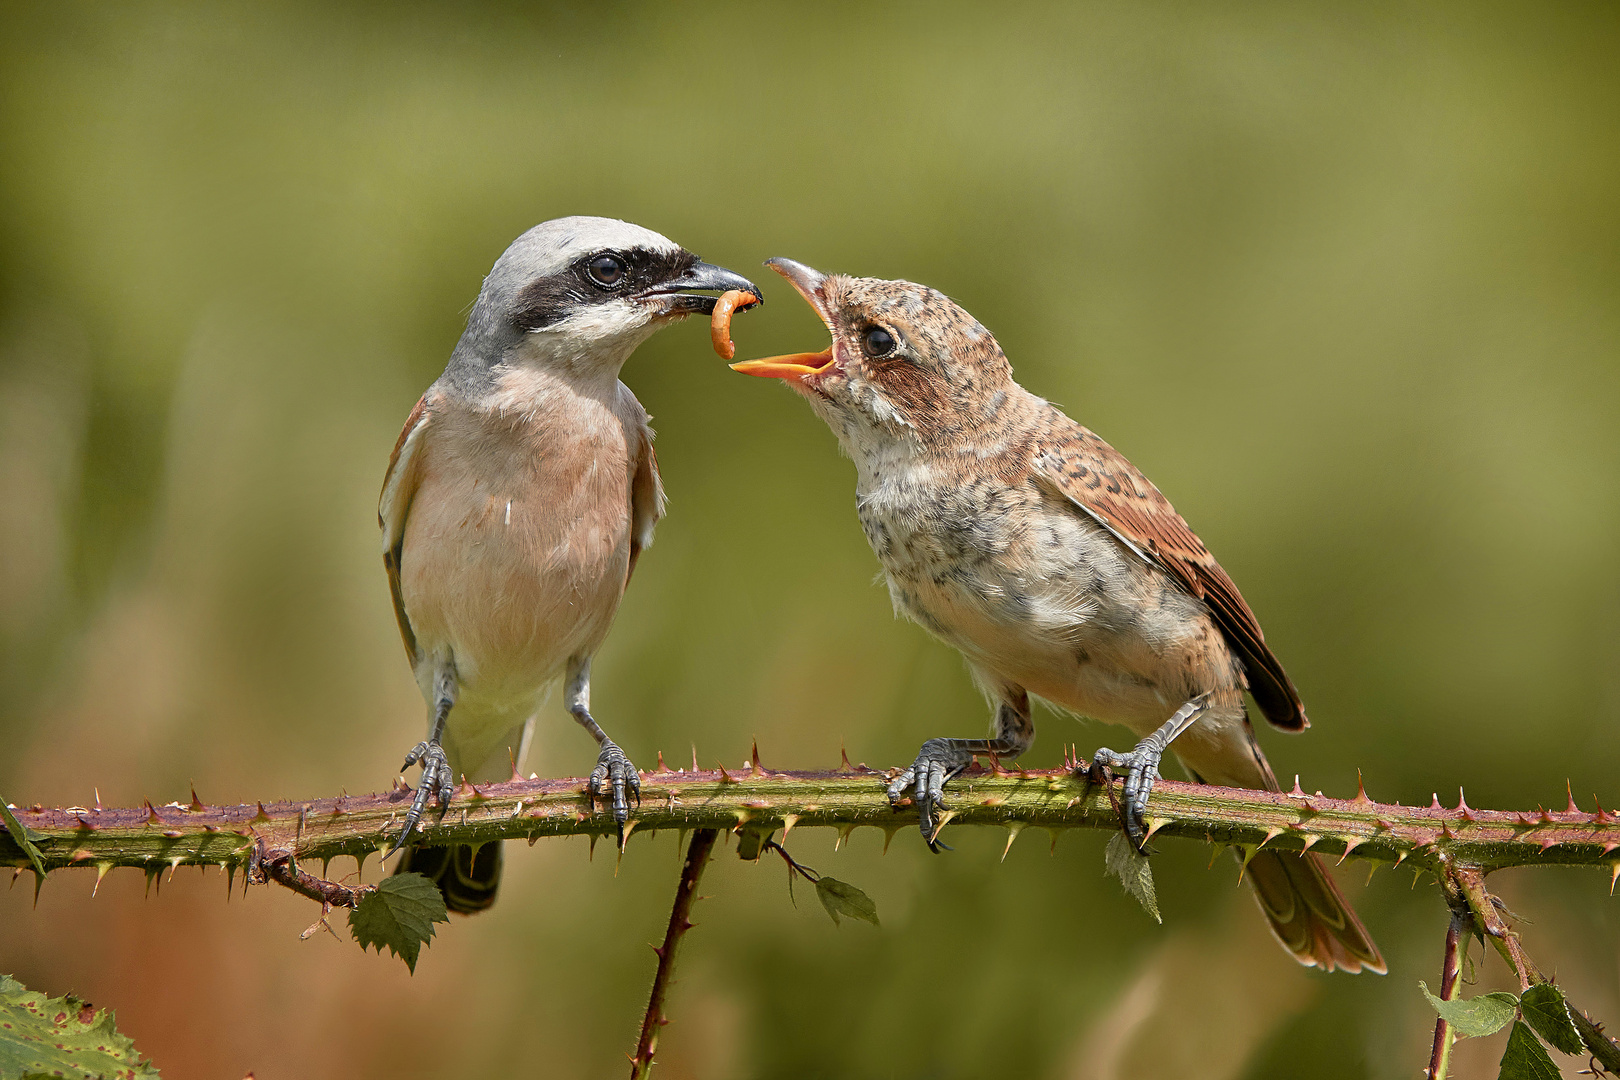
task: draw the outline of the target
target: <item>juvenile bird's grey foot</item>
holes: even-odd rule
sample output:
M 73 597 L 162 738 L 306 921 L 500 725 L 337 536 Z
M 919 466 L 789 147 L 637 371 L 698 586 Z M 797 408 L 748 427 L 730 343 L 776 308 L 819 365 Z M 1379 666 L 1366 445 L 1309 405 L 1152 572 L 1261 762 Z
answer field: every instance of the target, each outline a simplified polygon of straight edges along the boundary
M 633 796 L 639 808 L 640 802 L 640 786 L 638 770 L 619 747 L 609 739 L 603 738 L 598 761 L 589 778 L 588 789 L 593 805 L 597 797 L 610 798 L 614 817 L 622 843 L 629 812 L 628 796 Z
M 1162 778 L 1158 770 L 1164 748 L 1149 746 L 1149 740 L 1145 740 L 1130 752 L 1122 754 L 1102 747 L 1095 752 L 1088 774 L 1090 780 L 1107 784 L 1111 778 L 1104 770 L 1124 775 L 1123 799 L 1120 805 L 1121 824 L 1134 845 L 1140 849 L 1145 841 L 1145 812 L 1154 782 Z
M 445 752 L 438 741 L 425 741 L 417 744 L 407 755 L 401 771 L 420 761 L 423 769 L 420 782 L 402 830 L 388 854 L 392 853 L 403 845 L 422 817 L 430 801 L 446 808 L 454 794 L 454 778 Z
M 1154 783 L 1162 778 L 1158 768 L 1163 755 L 1173 741 L 1202 713 L 1208 695 L 1204 694 L 1182 705 L 1164 724 L 1138 743 L 1130 752 L 1122 754 L 1107 748 L 1098 748 L 1087 774 L 1095 782 L 1108 783 L 1108 777 L 1103 770 L 1123 773 L 1125 778 L 1120 813 L 1124 830 L 1139 851 L 1146 840 L 1145 811 Z
M 919 827 L 924 839 L 933 851 L 951 849 L 935 840 L 937 814 L 946 809 L 943 800 L 943 786 L 971 765 L 974 755 L 970 748 L 971 740 L 935 738 L 924 743 L 913 765 L 901 772 L 886 789 L 888 798 L 892 805 L 902 800 L 906 791 L 912 788 L 919 817 Z

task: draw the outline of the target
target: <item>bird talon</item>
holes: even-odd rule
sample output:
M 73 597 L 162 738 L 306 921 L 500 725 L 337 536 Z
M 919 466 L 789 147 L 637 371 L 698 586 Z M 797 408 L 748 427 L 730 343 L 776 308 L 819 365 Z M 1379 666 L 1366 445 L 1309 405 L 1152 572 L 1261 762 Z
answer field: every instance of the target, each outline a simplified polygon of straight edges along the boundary
M 1123 775 L 1123 788 L 1117 806 L 1122 828 L 1137 849 L 1141 850 L 1146 838 L 1145 812 L 1154 783 L 1162 778 L 1158 769 L 1163 750 L 1144 741 L 1128 753 L 1121 754 L 1106 748 L 1098 748 L 1088 771 L 1088 778 L 1106 785 L 1112 794 L 1112 780 Z
M 387 854 L 391 855 L 405 845 L 410 835 L 422 819 L 430 803 L 436 803 L 447 809 L 454 795 L 453 774 L 442 746 L 436 742 L 418 743 L 407 756 L 404 768 L 420 761 L 422 765 L 422 774 L 402 829 Z
M 948 739 L 933 739 L 925 742 L 912 766 L 899 772 L 886 790 L 891 806 L 897 808 L 903 804 L 905 791 L 911 788 L 918 813 L 919 829 L 930 850 L 952 850 L 937 840 L 937 822 L 947 809 L 943 799 L 945 785 L 971 764 L 973 758 L 970 752 Z
M 627 795 L 634 795 L 638 809 L 641 796 L 638 770 L 618 746 L 608 739 L 603 743 L 596 766 L 592 772 L 587 786 L 594 812 L 598 796 L 610 799 L 612 813 L 621 833 L 628 820 L 630 807 Z

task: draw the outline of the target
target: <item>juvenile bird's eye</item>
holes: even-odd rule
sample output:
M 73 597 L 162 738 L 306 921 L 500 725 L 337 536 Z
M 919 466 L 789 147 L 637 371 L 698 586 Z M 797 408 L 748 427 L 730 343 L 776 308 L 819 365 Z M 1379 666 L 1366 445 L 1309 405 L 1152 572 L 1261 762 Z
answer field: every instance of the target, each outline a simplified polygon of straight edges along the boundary
M 626 263 L 617 256 L 605 253 L 593 257 L 587 265 L 587 270 L 594 281 L 602 286 L 611 288 L 621 283 L 627 271 Z
M 873 326 L 864 331 L 861 338 L 864 351 L 870 356 L 875 358 L 890 354 L 895 350 L 897 343 L 892 333 L 883 327 Z

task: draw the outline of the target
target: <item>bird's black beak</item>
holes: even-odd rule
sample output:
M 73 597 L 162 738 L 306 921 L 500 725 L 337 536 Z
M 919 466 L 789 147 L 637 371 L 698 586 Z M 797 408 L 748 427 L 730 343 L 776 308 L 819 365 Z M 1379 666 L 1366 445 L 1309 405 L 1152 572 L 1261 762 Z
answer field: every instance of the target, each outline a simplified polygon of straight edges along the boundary
M 704 262 L 698 260 L 680 276 L 640 293 L 639 298 L 662 305 L 661 315 L 681 315 L 695 313 L 711 316 L 717 300 L 716 296 L 695 295 L 686 290 L 713 290 L 717 292 L 739 291 L 751 294 L 755 298 L 752 302 L 736 305 L 737 312 L 762 303 L 762 295 L 757 285 L 742 276 L 726 268 Z

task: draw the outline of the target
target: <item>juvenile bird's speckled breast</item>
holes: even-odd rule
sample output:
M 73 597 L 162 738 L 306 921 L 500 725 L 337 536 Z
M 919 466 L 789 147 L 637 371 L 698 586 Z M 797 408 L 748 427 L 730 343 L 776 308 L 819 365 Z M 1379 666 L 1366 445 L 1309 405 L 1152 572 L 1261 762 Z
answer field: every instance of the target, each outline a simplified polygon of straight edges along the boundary
M 874 471 L 862 470 L 857 509 L 864 530 L 885 571 L 895 608 L 964 654 L 982 677 L 1011 681 L 1071 711 L 1149 731 L 1179 705 L 1204 676 L 1213 630 L 1203 605 L 1174 586 L 1163 573 L 1139 561 L 1094 521 L 1055 501 L 1031 479 L 1018 480 L 987 473 L 979 461 L 920 460 Z

